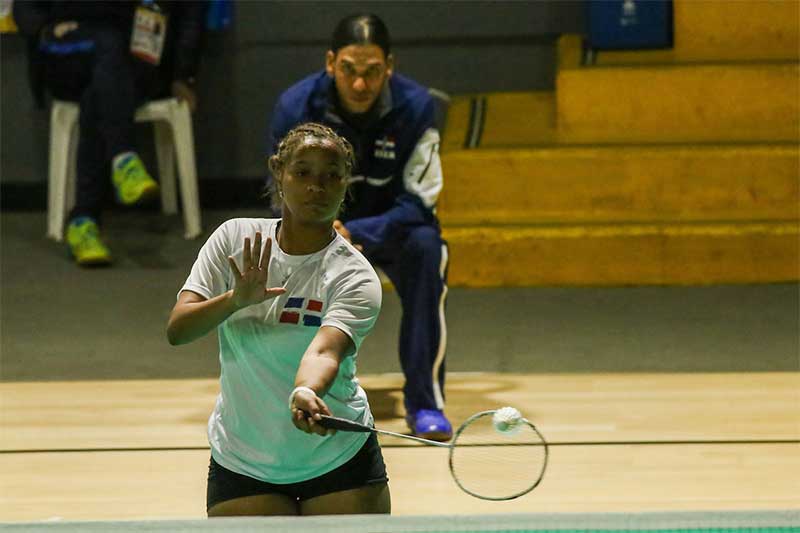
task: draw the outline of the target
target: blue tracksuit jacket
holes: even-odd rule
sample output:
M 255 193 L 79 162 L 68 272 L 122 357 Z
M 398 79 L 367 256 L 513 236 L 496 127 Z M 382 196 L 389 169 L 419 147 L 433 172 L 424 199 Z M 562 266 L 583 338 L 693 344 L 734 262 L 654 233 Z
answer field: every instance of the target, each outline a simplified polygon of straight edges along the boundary
M 299 81 L 281 95 L 275 107 L 268 135 L 268 156 L 276 151 L 278 142 L 296 125 L 311 121 L 325 124 L 349 140 L 355 149 L 356 161 L 349 196 L 341 217 L 355 242 L 363 245 L 365 254 L 390 277 L 400 297 L 403 309 L 399 342 L 400 359 L 406 379 L 404 390 L 407 413 L 414 413 L 421 409 L 442 409 L 444 405 L 444 389 L 446 330 L 444 315 L 448 253 L 446 244 L 441 239 L 435 208 L 443 180 L 439 155 L 439 133 L 434 123 L 434 101 L 425 88 L 408 78 L 395 74 L 389 79 L 368 120 L 345 121 L 337 109 L 334 81 L 323 71 Z
M 409 228 L 418 225 L 438 225 L 434 214 L 436 201 L 442 186 L 442 175 L 439 157 L 439 135 L 434 123 L 434 103 L 426 88 L 398 74 L 392 76 L 379 100 L 379 117 L 363 129 L 357 129 L 341 119 L 334 104 L 335 94 L 333 80 L 322 70 L 298 82 L 281 95 L 274 110 L 268 138 L 268 156 L 273 154 L 280 139 L 293 127 L 303 122 L 313 121 L 327 125 L 349 140 L 354 148 L 357 162 L 342 218 L 355 241 L 361 243 L 366 250 L 389 241 L 403 238 Z

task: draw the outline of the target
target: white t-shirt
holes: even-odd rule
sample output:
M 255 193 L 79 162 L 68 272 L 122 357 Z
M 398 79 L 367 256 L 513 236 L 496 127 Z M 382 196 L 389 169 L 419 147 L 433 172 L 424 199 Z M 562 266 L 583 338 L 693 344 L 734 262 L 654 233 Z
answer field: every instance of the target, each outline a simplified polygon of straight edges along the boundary
M 273 237 L 267 287 L 283 286 L 288 290 L 283 295 L 243 309 L 233 314 L 218 327 L 221 370 L 221 391 L 208 424 L 208 435 L 213 458 L 225 468 L 257 479 L 274 483 L 293 483 L 314 478 L 330 471 L 351 459 L 366 441 L 368 434 L 343 432 L 324 437 L 306 434 L 293 426 L 287 403 L 302 356 L 321 326 L 335 326 L 352 339 L 355 350 L 342 360 L 336 379 L 323 398 L 334 415 L 367 424 L 373 421 L 365 393 L 355 376 L 357 353 L 362 341 L 373 327 L 380 309 L 382 293 L 378 276 L 364 256 L 338 234 L 327 247 L 313 254 L 301 256 L 285 254 L 278 245 L 276 235 L 279 219 L 240 218 L 226 221 L 212 234 L 202 248 L 187 280 L 181 290 L 189 290 L 209 299 L 234 288 L 233 276 L 227 257 L 232 255 L 240 269 L 245 236 L 253 239 L 257 230 L 264 238 Z

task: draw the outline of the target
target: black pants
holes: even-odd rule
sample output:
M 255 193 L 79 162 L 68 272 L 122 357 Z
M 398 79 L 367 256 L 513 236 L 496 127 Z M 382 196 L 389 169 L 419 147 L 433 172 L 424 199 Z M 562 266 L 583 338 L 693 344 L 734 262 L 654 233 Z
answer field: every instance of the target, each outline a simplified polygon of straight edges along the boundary
M 45 84 L 55 98 L 77 102 L 80 106 L 80 134 L 78 143 L 76 201 L 70 217 L 91 216 L 99 221 L 110 178 L 110 160 L 118 154 L 135 149 L 134 114 L 137 106 L 147 100 L 166 94 L 166 84 L 161 81 L 156 67 L 139 62 L 129 53 L 129 32 L 110 27 L 82 25 L 78 29 L 50 42 L 59 46 L 43 47 Z
M 211 456 L 208 474 L 207 495 L 207 510 L 219 503 L 232 499 L 263 494 L 281 494 L 297 501 L 303 501 L 326 494 L 377 484 L 389 482 L 380 446 L 375 434 L 371 434 L 360 450 L 348 462 L 321 476 L 305 481 L 286 484 L 275 484 L 255 479 L 229 470 L 221 466 Z

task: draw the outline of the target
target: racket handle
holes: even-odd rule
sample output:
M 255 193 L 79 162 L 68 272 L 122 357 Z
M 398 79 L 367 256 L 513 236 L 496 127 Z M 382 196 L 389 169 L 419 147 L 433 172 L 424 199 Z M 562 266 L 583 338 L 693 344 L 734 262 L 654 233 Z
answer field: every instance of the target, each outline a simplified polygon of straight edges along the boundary
M 371 427 L 342 418 L 324 415 L 321 415 L 320 425 L 328 429 L 332 429 L 350 432 L 364 432 L 369 433 L 373 431 Z

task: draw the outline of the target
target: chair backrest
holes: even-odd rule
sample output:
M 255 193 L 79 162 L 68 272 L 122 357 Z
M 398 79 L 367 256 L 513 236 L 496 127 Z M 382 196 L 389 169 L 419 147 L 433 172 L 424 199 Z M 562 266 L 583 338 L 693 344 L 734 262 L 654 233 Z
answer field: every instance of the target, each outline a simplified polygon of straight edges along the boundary
M 441 137 L 443 138 L 447 120 L 447 115 L 451 97 L 445 92 L 435 88 L 429 88 L 428 91 L 433 98 L 435 103 L 435 123 L 439 132 Z

